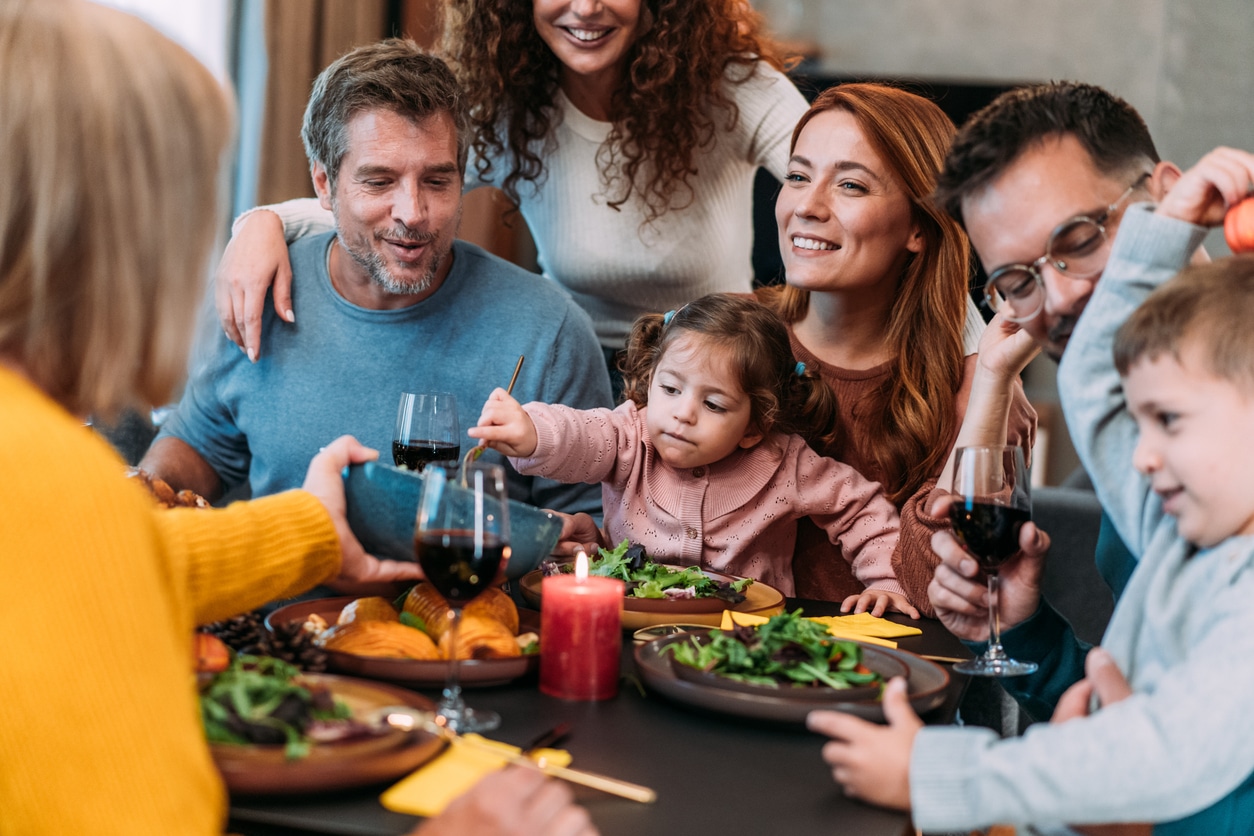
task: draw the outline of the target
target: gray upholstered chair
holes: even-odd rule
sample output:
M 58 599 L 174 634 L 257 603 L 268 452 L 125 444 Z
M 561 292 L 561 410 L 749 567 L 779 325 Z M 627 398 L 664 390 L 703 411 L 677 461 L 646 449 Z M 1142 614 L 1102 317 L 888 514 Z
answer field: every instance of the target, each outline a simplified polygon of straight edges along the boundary
M 1114 606 L 1111 592 L 1095 568 L 1094 555 L 1100 525 L 1101 509 L 1093 491 L 1062 487 L 1042 487 L 1033 490 L 1033 518 L 1037 525 L 1051 537 L 1051 547 L 1042 584 L 1044 595 L 1070 622 L 1080 638 L 1095 644 L 1099 643 Z

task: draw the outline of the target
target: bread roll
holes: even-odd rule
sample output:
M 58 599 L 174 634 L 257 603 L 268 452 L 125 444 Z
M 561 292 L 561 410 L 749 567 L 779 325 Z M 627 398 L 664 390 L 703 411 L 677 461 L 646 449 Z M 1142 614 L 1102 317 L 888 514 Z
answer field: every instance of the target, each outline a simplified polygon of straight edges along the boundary
M 424 624 L 427 633 L 437 640 L 447 631 L 449 606 L 431 584 L 423 582 L 415 585 L 408 594 L 403 605 L 403 610 L 420 619 Z
M 354 622 L 377 621 L 399 621 L 399 614 L 386 598 L 376 597 L 358 598 L 351 602 L 342 609 L 337 621 L 337 625 L 346 625 Z
M 508 629 L 511 635 L 517 635 L 519 628 L 519 617 L 517 608 L 512 599 L 501 588 L 491 587 L 466 605 L 463 610 L 463 615 L 468 618 L 473 616 L 486 617 L 500 622 Z
M 364 656 L 426 660 L 436 660 L 440 658 L 440 652 L 430 637 L 420 630 L 406 626 L 396 621 L 356 621 L 334 627 L 322 634 L 318 641 L 324 648 Z
M 457 659 L 490 659 L 518 657 L 522 652 L 515 639 L 515 634 L 499 621 L 481 616 L 467 616 L 461 620 L 457 633 Z M 450 654 L 450 634 L 446 631 L 440 638 L 440 653 L 445 658 L 453 658 Z

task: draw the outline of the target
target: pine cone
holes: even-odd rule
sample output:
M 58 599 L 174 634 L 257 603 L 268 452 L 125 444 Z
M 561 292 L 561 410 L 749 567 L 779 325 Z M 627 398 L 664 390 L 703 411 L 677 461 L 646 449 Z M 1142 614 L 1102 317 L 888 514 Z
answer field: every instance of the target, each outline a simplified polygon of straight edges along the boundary
M 303 623 L 299 621 L 291 621 L 285 624 L 275 626 L 274 632 L 266 636 L 269 655 L 282 659 L 308 672 L 321 672 L 327 669 L 327 652 L 315 644 L 313 634 L 304 629 Z
M 277 625 L 273 633 L 266 629 L 263 616 L 259 612 L 253 611 L 199 628 L 216 636 L 239 654 L 276 657 L 295 665 L 307 672 L 324 672 L 327 667 L 327 653 L 314 644 L 313 635 L 304 629 L 302 622 L 294 621 L 284 625 Z
M 257 655 L 266 633 L 264 619 L 260 613 L 254 611 L 203 626 L 201 630 L 214 635 L 238 653 L 244 654 Z

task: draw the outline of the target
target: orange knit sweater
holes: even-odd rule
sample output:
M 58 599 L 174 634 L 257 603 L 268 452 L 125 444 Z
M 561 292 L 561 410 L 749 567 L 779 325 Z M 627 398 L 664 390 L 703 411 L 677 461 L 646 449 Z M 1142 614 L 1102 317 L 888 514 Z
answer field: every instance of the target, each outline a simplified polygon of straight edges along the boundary
M 192 669 L 191 633 L 195 624 L 219 619 L 309 587 L 335 573 L 339 562 L 338 542 L 329 517 L 316 498 L 299 490 L 214 511 L 155 509 L 143 489 L 124 478 L 125 465 L 103 441 L 21 377 L 0 367 L 0 762 L 0 834 L 221 834 L 225 818 L 225 795 L 204 743 Z

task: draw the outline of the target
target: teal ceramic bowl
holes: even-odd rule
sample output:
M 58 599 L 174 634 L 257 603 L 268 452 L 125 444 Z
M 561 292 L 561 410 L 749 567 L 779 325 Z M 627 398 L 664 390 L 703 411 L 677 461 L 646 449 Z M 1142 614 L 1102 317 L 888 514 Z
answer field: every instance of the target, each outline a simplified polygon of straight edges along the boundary
M 376 461 L 345 467 L 344 477 L 349 525 L 366 550 L 377 557 L 414 561 L 413 542 L 417 511 L 424 477 L 414 471 L 402 470 Z M 512 581 L 535 569 L 556 545 L 562 528 L 561 519 L 551 513 L 514 500 L 509 500 L 510 540 L 511 556 L 506 567 L 506 576 Z M 447 489 L 457 494 L 465 494 L 468 508 L 471 494 L 450 483 Z

